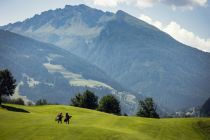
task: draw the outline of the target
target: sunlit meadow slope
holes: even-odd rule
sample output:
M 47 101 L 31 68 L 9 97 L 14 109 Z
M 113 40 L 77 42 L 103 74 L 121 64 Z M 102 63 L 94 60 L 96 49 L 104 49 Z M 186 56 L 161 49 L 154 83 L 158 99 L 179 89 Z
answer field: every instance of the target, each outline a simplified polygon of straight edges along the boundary
M 136 140 L 134 139 L 151 140 L 155 139 L 158 140 L 201 140 L 210 139 L 210 119 L 208 118 L 180 119 L 153 119 L 134 117 L 117 116 L 96 111 L 68 106 L 59 105 L 39 106 L 35 106 L 31 107 L 15 105 L 6 105 L 2 108 L 0 108 L 0 136 L 1 140 L 6 140 L 13 139 L 17 140 L 40 139 L 55 139 L 80 139 L 78 140 L 87 139 L 93 140 L 96 139 L 110 139 L 129 140 L 127 139 Z M 69 125 L 65 124 L 57 124 L 54 120 L 58 112 L 70 113 L 73 117 Z

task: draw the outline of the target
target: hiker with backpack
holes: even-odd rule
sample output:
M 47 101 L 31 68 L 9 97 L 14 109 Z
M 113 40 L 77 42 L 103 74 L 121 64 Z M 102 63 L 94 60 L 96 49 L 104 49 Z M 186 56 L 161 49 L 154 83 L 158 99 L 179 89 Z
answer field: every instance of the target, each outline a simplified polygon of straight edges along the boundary
M 64 122 L 66 122 L 66 124 L 69 124 L 69 121 L 72 116 L 70 116 L 67 112 L 65 116 Z
M 57 122 L 62 124 L 62 120 L 63 116 L 62 113 L 59 113 L 56 118 L 56 120 Z

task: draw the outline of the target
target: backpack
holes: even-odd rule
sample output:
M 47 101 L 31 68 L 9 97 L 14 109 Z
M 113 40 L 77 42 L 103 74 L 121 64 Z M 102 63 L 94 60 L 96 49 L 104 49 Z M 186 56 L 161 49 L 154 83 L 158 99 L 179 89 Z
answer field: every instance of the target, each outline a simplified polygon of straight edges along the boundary
M 59 119 L 58 115 L 55 119 L 55 121 L 58 121 Z

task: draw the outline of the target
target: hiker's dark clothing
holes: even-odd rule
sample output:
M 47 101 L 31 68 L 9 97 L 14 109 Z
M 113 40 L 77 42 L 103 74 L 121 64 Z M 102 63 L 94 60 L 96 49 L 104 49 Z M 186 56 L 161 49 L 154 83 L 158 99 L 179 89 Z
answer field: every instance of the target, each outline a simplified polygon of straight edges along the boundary
M 67 112 L 65 118 L 64 122 L 66 122 L 66 124 L 69 124 L 69 121 L 71 117 Z
M 62 120 L 63 116 L 61 112 L 57 117 L 57 121 L 58 123 L 62 123 Z

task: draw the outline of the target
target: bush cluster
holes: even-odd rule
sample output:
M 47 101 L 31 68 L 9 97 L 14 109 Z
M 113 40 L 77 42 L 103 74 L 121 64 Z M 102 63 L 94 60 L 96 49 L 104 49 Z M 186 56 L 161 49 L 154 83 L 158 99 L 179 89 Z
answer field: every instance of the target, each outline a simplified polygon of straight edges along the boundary
M 2 98 L 2 102 L 4 103 L 13 104 L 24 105 L 24 100 L 21 98 L 12 99 L 8 98 Z
M 101 98 L 99 102 L 98 101 L 98 97 L 92 92 L 88 90 L 86 90 L 86 91 L 81 94 L 82 93 L 78 93 L 75 97 L 71 98 L 71 101 L 70 105 L 78 107 L 91 109 L 98 110 L 103 112 L 110 113 L 118 115 L 122 114 L 121 113 L 120 103 L 115 96 L 111 95 L 108 95 Z

